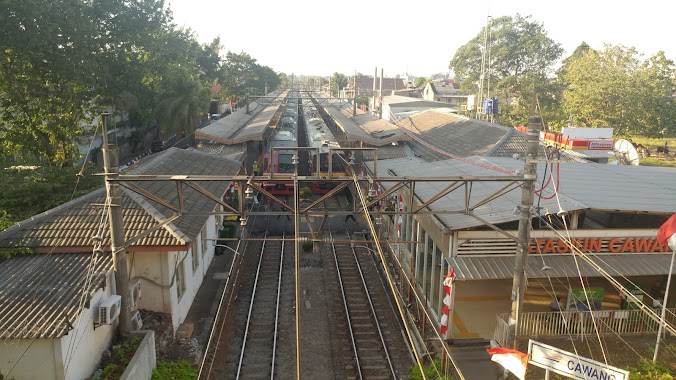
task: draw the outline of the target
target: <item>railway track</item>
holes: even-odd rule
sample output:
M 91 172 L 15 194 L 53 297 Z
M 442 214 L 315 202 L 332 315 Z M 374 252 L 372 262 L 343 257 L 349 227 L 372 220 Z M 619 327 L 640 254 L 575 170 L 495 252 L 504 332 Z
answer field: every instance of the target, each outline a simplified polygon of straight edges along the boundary
M 384 325 L 376 310 L 383 310 L 370 295 L 371 291 L 365 278 L 361 256 L 367 256 L 356 252 L 353 244 L 344 244 L 340 245 L 331 243 L 331 246 L 341 294 L 343 314 L 345 326 L 344 330 L 351 347 L 342 349 L 344 367 L 346 378 L 355 379 L 396 379 L 397 375 L 383 330 Z M 330 233 L 333 241 L 333 234 Z
M 246 324 L 237 370 L 236 379 L 275 379 L 275 368 L 277 357 L 280 305 L 285 252 L 285 241 L 264 241 L 261 248 Z
M 199 379 L 265 379 L 284 378 L 295 372 L 295 365 L 292 359 L 295 354 L 295 326 L 278 317 L 284 313 L 293 313 L 294 302 L 293 291 L 293 244 L 279 240 L 265 240 L 257 242 L 250 242 L 237 271 L 232 295 L 222 307 L 223 315 L 217 322 L 218 329 L 211 349 L 206 352 L 204 363 L 200 373 Z

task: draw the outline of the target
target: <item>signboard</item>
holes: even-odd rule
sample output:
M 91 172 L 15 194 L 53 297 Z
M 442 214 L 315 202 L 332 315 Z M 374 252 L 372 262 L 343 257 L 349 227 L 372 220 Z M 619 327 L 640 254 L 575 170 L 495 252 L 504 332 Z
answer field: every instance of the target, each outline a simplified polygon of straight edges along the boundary
M 573 247 L 586 252 L 593 253 L 638 253 L 661 252 L 671 252 L 670 248 L 665 244 L 661 244 L 656 238 L 642 237 L 638 238 L 628 237 L 598 237 L 594 238 L 571 238 L 570 241 Z M 529 248 L 529 253 L 539 253 L 543 254 L 556 253 L 571 253 L 571 248 L 564 240 L 556 238 L 539 238 L 532 239 Z
M 529 340 L 528 352 L 530 357 L 529 363 L 534 365 L 574 379 L 587 380 L 627 380 L 630 372 L 601 363 L 560 349 L 555 347 L 531 340 Z

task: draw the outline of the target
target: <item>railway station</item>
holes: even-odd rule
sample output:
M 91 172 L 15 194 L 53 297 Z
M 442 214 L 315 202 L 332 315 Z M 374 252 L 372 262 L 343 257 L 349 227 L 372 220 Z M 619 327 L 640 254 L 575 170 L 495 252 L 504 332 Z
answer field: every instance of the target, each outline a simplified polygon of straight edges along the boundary
M 328 368 L 340 377 L 399 378 L 424 356 L 442 356 L 442 372 L 461 378 L 489 378 L 497 370 L 492 364 L 477 366 L 465 358 L 467 345 L 480 352 L 490 345 L 508 347 L 518 339 L 570 336 L 638 334 L 657 331 L 656 313 L 662 305 L 671 255 L 668 247 L 656 241 L 657 228 L 665 222 L 676 199 L 676 172 L 666 168 L 595 163 L 608 152 L 566 150 L 537 139 L 538 120 L 519 130 L 464 116 L 433 101 L 407 100 L 398 95 L 378 105 L 388 116 L 356 107 L 353 99 L 330 97 L 319 89 L 295 88 L 246 99 L 235 111 L 195 131 L 195 146 L 187 149 L 172 148 L 135 163 L 111 182 L 123 185 L 123 212 L 129 223 L 127 249 L 134 258 L 129 275 L 147 295 L 134 301 L 138 312 L 165 313 L 177 335 L 199 335 L 204 342 L 199 378 L 247 377 L 252 374 L 296 373 L 309 378 L 321 378 L 320 370 Z M 70 226 L 81 225 L 93 236 L 97 228 L 87 216 L 103 202 L 103 191 L 73 200 L 74 211 L 60 207 L 0 233 L 3 248 L 33 243 L 35 249 L 78 253 L 91 249 Z M 519 252 L 524 252 L 522 295 L 514 290 Z M 676 305 L 669 299 L 667 320 L 672 323 Z M 529 182 L 533 187 L 531 204 L 523 205 Z M 515 303 L 519 305 L 519 324 L 511 317 Z M 537 175 L 527 182 L 528 164 Z M 521 226 L 525 220 L 528 232 L 525 243 Z M 100 271 L 107 272 L 112 263 L 107 260 Z M 591 323 L 604 323 L 601 331 Z M 628 296 L 618 286 L 632 290 Z
M 481 120 L 469 119 L 450 110 L 432 107 L 399 118 L 393 113 L 388 121 L 357 108 L 347 99 L 332 99 L 315 92 L 309 101 L 297 100 L 311 111 L 303 116 L 321 117 L 341 148 L 348 152 L 341 160 L 363 185 L 358 191 L 353 184 L 345 184 L 346 195 L 324 211 L 324 216 L 308 207 L 297 232 L 304 240 L 311 239 L 320 244 L 335 237 L 324 237 L 324 232 L 339 225 L 346 212 L 342 209 L 359 203 L 358 194 L 362 192 L 366 199 L 361 211 L 353 207 L 348 215 L 356 214 L 360 223 L 348 231 L 369 239 L 369 250 L 381 245 L 389 255 L 396 273 L 398 294 L 408 304 L 420 302 L 411 314 L 421 321 L 428 312 L 438 329 L 444 307 L 444 278 L 453 269 L 455 282 L 446 338 L 451 342 L 478 339 L 504 345 L 510 341 L 510 306 L 517 251 L 520 190 L 517 182 L 507 189 L 497 182 L 463 182 L 472 190 L 449 190 L 451 182 L 404 182 L 408 178 L 429 178 L 437 176 L 464 178 L 518 174 L 523 168 L 527 137 L 521 131 Z M 574 333 L 582 336 L 594 330 L 589 321 L 570 327 L 567 322 L 575 319 L 581 304 L 609 324 L 604 334 L 637 333 L 658 328 L 656 322 L 635 323 L 637 319 L 645 320 L 635 300 L 621 294 L 605 276 L 620 276 L 622 285 L 633 289 L 648 307 L 659 310 L 669 270 L 670 249 L 655 242 L 656 231 L 669 215 L 670 206 L 676 199 L 676 175 L 669 169 L 594 164 L 604 153 L 552 149 L 542 140 L 537 151 L 539 177 L 545 178 L 537 189 L 531 227 L 528 265 L 524 268 L 527 279 L 522 317 L 530 328 L 520 332 L 524 337 L 554 337 Z M 561 304 L 562 320 L 552 325 L 549 306 L 554 300 Z M 651 193 L 650 199 L 635 198 L 636 193 Z M 577 257 L 573 250 L 582 251 L 589 262 Z M 265 229 L 254 225 L 251 230 L 255 233 Z M 205 131 L 199 135 L 214 140 Z M 611 197 L 603 188 L 613 188 Z M 402 177 L 400 184 L 391 179 Z

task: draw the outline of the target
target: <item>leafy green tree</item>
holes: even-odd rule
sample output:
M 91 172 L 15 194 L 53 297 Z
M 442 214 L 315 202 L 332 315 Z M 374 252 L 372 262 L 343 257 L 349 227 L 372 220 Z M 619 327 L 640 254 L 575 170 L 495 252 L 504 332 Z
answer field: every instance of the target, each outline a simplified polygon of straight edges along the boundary
M 337 72 L 336 72 L 332 75 L 331 82 L 331 95 L 334 96 L 338 96 L 341 90 L 347 86 L 348 82 L 348 78 L 344 75 Z
M 609 45 L 599 52 L 591 50 L 571 62 L 562 76 L 562 82 L 568 84 L 563 95 L 563 109 L 569 114 L 574 125 L 589 127 L 612 127 L 616 133 L 622 135 L 643 134 L 655 136 L 664 131 L 672 133 L 676 105 L 672 95 L 676 89 L 673 79 L 675 73 L 673 61 L 667 60 L 661 52 L 646 61 L 641 61 L 636 49 Z
M 415 86 L 416 88 L 424 86 L 429 81 L 427 78 L 423 77 L 418 77 L 415 82 Z
M 160 129 L 165 135 L 176 133 L 177 139 L 180 140 L 186 137 L 192 142 L 192 136 L 199 123 L 200 117 L 208 112 L 211 96 L 211 89 L 200 82 L 196 75 L 190 72 L 187 68 L 180 66 L 173 66 L 168 74 L 160 84 L 162 91 L 159 96 L 157 107 L 155 113 Z
M 501 106 L 501 116 L 506 124 L 515 124 L 525 122 L 530 114 L 534 113 L 538 98 L 553 97 L 549 86 L 555 65 L 564 50 L 548 36 L 542 24 L 531 20 L 529 16 L 523 17 L 518 14 L 514 18 L 507 16 L 498 18 L 482 29 L 476 37 L 458 49 L 449 65 L 462 85 L 464 91 L 479 93 L 482 57 L 486 49 L 485 42 L 486 28 L 490 29 L 488 45 L 490 49 L 490 69 L 484 79 L 486 83 L 490 81 L 491 96 L 498 95 Z
M 90 11 L 86 6 L 79 2 L 9 0 L 4 3 L 7 7 L 0 12 L 0 63 L 0 121 L 4 126 L 0 133 L 0 139 L 4 152 L 13 153 L 23 150 L 29 151 L 38 156 L 45 156 L 51 165 L 64 166 L 72 162 L 75 152 L 72 141 L 82 130 L 81 122 L 92 108 L 95 95 L 97 65 L 92 56 L 92 38 L 96 30 L 85 15 Z

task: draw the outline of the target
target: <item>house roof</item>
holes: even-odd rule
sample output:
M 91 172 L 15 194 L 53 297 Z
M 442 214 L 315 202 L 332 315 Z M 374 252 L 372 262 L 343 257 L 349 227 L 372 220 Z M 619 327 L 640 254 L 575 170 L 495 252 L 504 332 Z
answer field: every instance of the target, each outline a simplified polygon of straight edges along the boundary
M 390 108 L 403 107 L 414 107 L 443 108 L 448 108 L 449 104 L 447 103 L 417 98 L 398 95 L 383 96 L 383 104 L 389 105 Z
M 85 251 L 93 245 L 92 236 L 101 235 L 104 239 L 103 246 L 109 246 L 108 218 L 103 213 L 106 197 L 105 189 L 100 189 L 26 220 L 0 232 L 0 247 L 29 247 L 44 251 L 55 249 L 59 251 Z M 138 163 L 125 174 L 170 175 L 235 175 L 241 167 L 241 162 L 192 150 L 171 148 Z M 198 234 L 208 217 L 207 213 L 213 211 L 215 202 L 188 186 L 184 186 L 184 210 L 189 210 L 190 214 L 184 215 L 156 230 L 134 243 L 131 247 L 146 246 L 158 247 L 167 246 L 181 246 L 187 244 Z M 122 199 L 125 240 L 129 240 L 155 226 L 165 219 L 173 215 L 173 211 L 126 188 L 122 188 Z M 144 189 L 174 206 L 178 206 L 178 197 L 175 183 L 171 181 L 145 181 L 135 183 Z M 227 182 L 206 182 L 200 184 L 213 194 L 219 196 L 226 190 Z
M 50 339 L 59 338 L 66 334 L 76 322 L 77 317 L 80 313 L 80 303 L 83 299 L 83 290 L 88 295 L 104 284 L 106 275 L 113 267 L 111 256 L 107 254 L 95 255 L 91 253 L 33 254 L 16 257 L 0 262 L 0 339 Z
M 435 95 L 442 97 L 449 96 L 468 96 L 466 95 L 462 95 L 460 91 L 458 86 L 453 82 L 446 83 L 446 81 L 440 81 L 438 82 L 430 82 L 429 84 L 431 88 Z
M 446 112 L 441 112 L 434 110 L 428 110 L 400 120 L 399 125 L 413 135 L 415 140 L 423 140 L 413 144 L 414 151 L 427 161 L 449 158 L 438 151 L 445 152 L 458 156 L 465 157 L 475 155 L 485 155 L 509 132 L 510 128 Z M 437 152 L 430 148 L 427 143 L 436 148 Z
M 389 78 L 382 78 L 382 91 L 388 93 L 394 90 L 403 90 L 407 88 L 405 83 L 403 79 Z M 356 88 L 361 92 L 366 92 L 371 93 L 373 90 L 374 77 L 369 77 L 364 76 L 356 78 Z M 380 77 L 376 82 L 376 91 L 380 90 Z M 353 88 L 353 81 L 348 81 L 348 88 Z

